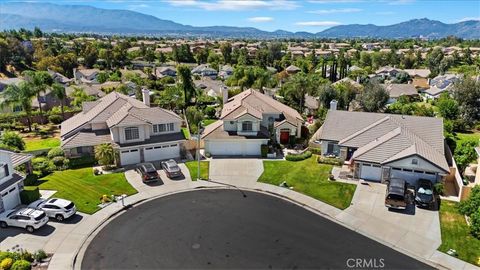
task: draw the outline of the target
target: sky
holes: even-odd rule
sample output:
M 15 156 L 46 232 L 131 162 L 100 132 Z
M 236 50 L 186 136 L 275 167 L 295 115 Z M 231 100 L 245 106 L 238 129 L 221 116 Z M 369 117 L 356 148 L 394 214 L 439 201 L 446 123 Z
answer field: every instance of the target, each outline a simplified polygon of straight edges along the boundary
M 465 20 L 480 20 L 480 0 L 457 1 L 435 0 L 305 0 L 301 1 L 297 0 L 102 0 L 32 0 L 36 2 L 49 2 L 59 4 L 87 5 L 109 9 L 123 9 L 135 11 L 174 21 L 178 23 L 196 26 L 211 26 L 215 25 L 253 27 L 264 30 L 271 31 L 277 30 L 317 32 L 336 25 L 347 24 L 365 24 L 388 25 L 406 21 L 411 19 L 426 18 L 441 21 L 445 23 L 454 23 Z M 10 1 L 12 0 L 0 0 L 0 2 Z

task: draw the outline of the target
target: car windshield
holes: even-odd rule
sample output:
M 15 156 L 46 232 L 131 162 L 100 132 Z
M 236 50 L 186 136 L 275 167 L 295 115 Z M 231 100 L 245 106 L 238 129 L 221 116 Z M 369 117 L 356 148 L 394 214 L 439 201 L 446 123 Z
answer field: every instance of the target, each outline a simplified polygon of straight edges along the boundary
M 404 199 L 404 197 L 400 195 L 394 194 L 389 194 L 387 197 L 387 199 L 398 200 L 403 201 Z
M 429 188 L 420 187 L 418 190 L 418 194 L 432 195 L 432 190 L 428 189 Z
M 34 218 L 36 221 L 42 220 L 46 215 L 44 214 L 46 213 L 43 213 Z
M 170 170 L 179 170 L 179 167 L 175 164 L 169 164 L 169 166 L 168 166 Z

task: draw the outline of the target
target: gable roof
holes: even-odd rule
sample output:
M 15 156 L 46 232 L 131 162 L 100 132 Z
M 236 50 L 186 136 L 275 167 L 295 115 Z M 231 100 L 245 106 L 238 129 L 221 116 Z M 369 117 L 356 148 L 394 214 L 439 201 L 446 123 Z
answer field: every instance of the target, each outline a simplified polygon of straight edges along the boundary
M 410 84 L 382 84 L 382 85 L 389 94 L 390 98 L 397 98 L 403 95 L 407 96 L 411 96 L 418 95 L 418 93 L 414 85 Z

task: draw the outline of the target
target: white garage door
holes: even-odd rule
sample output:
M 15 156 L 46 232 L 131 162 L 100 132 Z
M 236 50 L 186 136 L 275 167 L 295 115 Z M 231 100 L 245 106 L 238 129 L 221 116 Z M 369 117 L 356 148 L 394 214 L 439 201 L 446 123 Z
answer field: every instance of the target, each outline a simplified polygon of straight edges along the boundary
M 3 202 L 3 206 L 4 210 L 7 210 L 15 208 L 16 206 L 20 204 L 20 199 L 18 187 L 14 186 L 15 187 L 11 187 L 3 192 L 1 194 Z
M 381 167 L 377 165 L 369 164 L 362 164 L 361 169 L 361 174 L 360 178 L 366 180 L 381 182 Z
M 257 156 L 261 155 L 261 147 L 262 141 L 243 141 L 241 142 L 208 142 L 208 147 L 207 151 L 212 155 L 223 156 Z
M 391 173 L 391 177 L 394 178 L 399 178 L 403 179 L 412 185 L 416 185 L 416 182 L 420 179 L 426 179 L 431 180 L 434 184 L 436 181 L 436 175 L 432 173 L 426 173 L 422 171 L 415 171 L 397 168 L 392 168 Z
M 160 146 L 150 147 L 144 148 L 144 158 L 146 162 L 151 161 L 163 160 L 168 159 L 175 158 L 179 157 L 180 153 L 180 150 L 178 142 L 177 144 L 169 144 Z
M 125 165 L 136 164 L 140 163 L 140 153 L 139 149 L 134 149 L 130 150 L 122 150 L 120 151 L 120 155 L 121 165 Z

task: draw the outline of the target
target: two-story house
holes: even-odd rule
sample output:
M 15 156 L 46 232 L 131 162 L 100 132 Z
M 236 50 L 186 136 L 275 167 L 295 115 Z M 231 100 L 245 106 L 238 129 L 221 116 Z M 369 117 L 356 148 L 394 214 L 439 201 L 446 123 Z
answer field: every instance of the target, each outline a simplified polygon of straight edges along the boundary
M 264 94 L 252 89 L 249 89 L 229 99 L 227 97 L 226 90 L 223 94 L 224 98 L 224 106 L 222 110 L 220 119 L 205 128 L 202 137 L 205 143 L 205 152 L 215 156 L 261 156 L 261 145 L 268 144 L 270 140 L 277 143 L 286 144 L 290 142 L 292 138 L 299 138 L 301 135 L 301 128 L 303 124 L 303 119 L 299 113 L 294 109 Z
M 14 168 L 18 166 L 26 163 L 30 161 L 32 157 L 31 155 L 22 154 L 4 150 L 0 150 L 0 213 L 6 210 L 13 209 L 21 203 L 20 196 L 20 191 L 23 190 L 23 182 L 24 178 L 25 177 L 14 171 Z
M 180 150 L 185 139 L 181 130 L 182 118 L 173 112 L 157 107 L 150 107 L 149 91 L 145 89 L 142 92 L 144 103 L 133 98 L 116 92 L 115 91 L 96 101 L 84 102 L 82 112 L 63 122 L 61 126 L 61 146 L 67 156 L 93 155 L 95 146 L 104 143 L 111 143 L 118 152 L 118 165 L 126 165 L 180 157 Z

